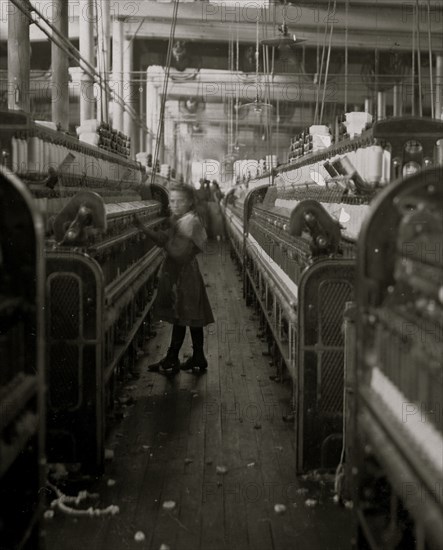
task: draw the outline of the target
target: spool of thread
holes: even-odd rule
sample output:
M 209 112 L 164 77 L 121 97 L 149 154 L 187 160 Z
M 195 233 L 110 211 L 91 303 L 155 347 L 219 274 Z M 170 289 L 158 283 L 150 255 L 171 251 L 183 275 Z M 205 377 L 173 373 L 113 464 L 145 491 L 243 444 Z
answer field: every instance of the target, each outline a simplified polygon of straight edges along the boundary
M 20 166 L 19 151 L 19 145 L 18 141 L 19 141 L 17 138 L 13 137 L 11 141 L 12 156 L 11 163 L 12 161 L 11 167 L 13 172 L 17 173 L 19 172 L 18 167 Z
M 443 139 L 439 139 L 436 143 L 436 164 L 443 165 Z
M 38 138 L 38 171 L 41 173 L 45 173 L 44 156 L 44 141 L 40 138 Z
M 45 166 L 44 157 L 44 140 L 40 138 L 39 139 L 39 158 L 40 168 L 40 172 L 46 174 L 47 168 L 47 166 Z
M 17 161 L 16 172 L 19 174 L 23 173 L 26 169 L 27 163 L 27 154 L 26 141 L 19 137 L 17 140 Z
M 86 157 L 84 153 L 82 151 L 80 154 L 80 175 L 86 172 Z
M 383 148 L 377 145 L 373 145 L 366 148 L 366 181 L 372 184 L 376 184 L 380 182 L 382 177 L 383 165 Z
M 47 141 L 43 141 L 43 172 L 47 172 L 50 165 L 51 167 L 51 160 L 50 156 L 51 148 L 50 149 L 51 144 Z
M 380 183 L 383 184 L 388 184 L 391 179 L 391 153 L 388 149 L 384 149 L 383 152 L 383 170 L 382 177 Z
M 38 137 L 33 137 L 29 138 L 28 143 L 28 168 L 29 172 L 38 172 L 40 167 L 39 162 L 39 152 L 40 146 Z
M 366 151 L 364 147 L 357 149 L 356 154 L 356 168 L 364 180 L 366 180 Z
M 42 139 L 38 138 L 38 167 L 37 171 L 45 174 L 44 157 L 44 148 L 43 146 L 44 142 Z
M 54 161 L 57 166 L 60 164 L 60 146 L 59 144 L 55 144 L 54 151 Z
M 367 191 L 367 186 L 359 173 L 357 172 L 355 167 L 350 160 L 347 155 L 345 155 L 333 162 L 333 166 L 339 173 L 341 175 L 349 178 L 353 181 L 356 188 L 361 191 Z
M 340 166 L 340 169 L 338 169 L 341 175 L 346 176 L 350 176 L 356 172 L 355 167 L 350 160 L 347 155 L 343 155 L 339 160 L 334 163 L 334 167 Z
M 275 155 L 266 155 L 266 165 L 267 165 L 269 169 L 273 168 L 277 166 L 277 156 Z
M 28 158 L 29 150 L 28 143 L 26 139 L 20 139 L 21 150 L 20 159 L 20 173 L 24 173 L 28 172 L 29 168 L 28 167 Z

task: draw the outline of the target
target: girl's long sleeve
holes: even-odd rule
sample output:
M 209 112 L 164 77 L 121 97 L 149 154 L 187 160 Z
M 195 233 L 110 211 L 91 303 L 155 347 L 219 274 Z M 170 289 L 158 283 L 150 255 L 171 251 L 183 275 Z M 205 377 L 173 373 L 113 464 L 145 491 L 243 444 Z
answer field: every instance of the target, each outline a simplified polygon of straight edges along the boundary
M 185 236 L 176 234 L 171 238 L 170 232 L 161 230 L 155 231 L 148 228 L 144 227 L 143 232 L 158 246 L 164 249 L 171 258 L 178 263 L 186 263 L 192 259 L 199 251 L 192 241 Z
M 167 231 L 160 230 L 156 231 L 152 230 L 148 228 L 144 227 L 143 232 L 158 246 L 164 248 L 169 238 L 169 235 Z

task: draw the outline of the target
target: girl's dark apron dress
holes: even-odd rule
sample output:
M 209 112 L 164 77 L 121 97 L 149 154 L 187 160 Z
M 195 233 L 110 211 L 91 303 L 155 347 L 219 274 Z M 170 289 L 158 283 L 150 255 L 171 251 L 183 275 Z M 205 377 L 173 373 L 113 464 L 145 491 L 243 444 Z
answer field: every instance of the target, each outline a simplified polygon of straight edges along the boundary
M 197 215 L 193 212 L 189 212 L 173 223 L 169 233 L 168 245 L 174 249 L 174 258 L 167 254 L 161 268 L 157 295 L 154 308 L 154 313 L 157 318 L 172 324 L 195 327 L 202 327 L 214 322 L 214 318 L 196 256 L 204 247 L 206 240 L 206 233 Z

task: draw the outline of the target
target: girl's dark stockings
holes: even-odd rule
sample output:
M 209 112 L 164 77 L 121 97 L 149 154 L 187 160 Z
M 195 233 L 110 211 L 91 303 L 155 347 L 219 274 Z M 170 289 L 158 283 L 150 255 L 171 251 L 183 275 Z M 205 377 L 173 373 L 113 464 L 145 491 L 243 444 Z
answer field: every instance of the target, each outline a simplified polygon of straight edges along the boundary
M 168 351 L 168 355 L 178 358 L 179 353 L 185 337 L 186 331 L 186 326 L 174 324 L 173 326 L 170 346 Z M 192 341 L 194 354 L 203 354 L 204 338 L 204 334 L 203 327 L 190 327 Z

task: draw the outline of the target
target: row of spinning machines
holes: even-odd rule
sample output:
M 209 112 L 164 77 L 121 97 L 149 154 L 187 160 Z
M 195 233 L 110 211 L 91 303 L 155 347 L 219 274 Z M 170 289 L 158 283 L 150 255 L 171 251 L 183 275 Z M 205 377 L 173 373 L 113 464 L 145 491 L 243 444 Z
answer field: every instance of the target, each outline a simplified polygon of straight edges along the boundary
M 41 518 L 48 463 L 62 463 L 78 475 L 100 475 L 104 469 L 106 433 L 116 412 L 115 405 L 119 385 L 131 375 L 139 349 L 151 334 L 151 308 L 155 294 L 158 272 L 163 252 L 133 226 L 134 213 L 150 228 L 163 227 L 168 215 L 168 181 L 158 174 L 153 177 L 137 163 L 94 146 L 78 142 L 75 138 L 35 124 L 25 113 L 4 112 L 0 143 L 7 166 L 0 169 L 0 349 L 2 366 L 0 376 L 0 547 L 10 550 L 44 548 Z
M 442 218 L 441 123 L 422 119 L 394 119 L 379 123 L 361 137 L 303 159 L 229 192 L 223 210 L 234 257 L 242 270 L 245 300 L 260 313 L 261 327 L 282 377 L 287 371 L 292 379 L 296 423 L 297 471 L 343 469 L 342 498 L 355 502 L 356 548 L 441 548 L 443 519 L 441 495 L 437 493 L 442 470 L 437 456 L 442 442 L 441 407 L 442 372 L 439 358 L 442 354 Z M 24 114 L 8 113 L 0 136 L 11 170 L 19 153 L 20 177 L 3 169 L 0 188 L 0 341 L 2 364 L 0 383 L 0 539 L 6 548 L 38 548 L 43 491 L 49 461 L 77 465 L 84 474 L 99 474 L 103 470 L 106 429 L 119 383 L 133 367 L 137 349 L 151 333 L 150 314 L 162 252 L 132 227 L 135 212 L 151 227 L 161 227 L 167 217 L 167 183 L 158 176 L 150 185 L 138 164 L 43 128 L 37 128 Z M 390 152 L 392 180 L 381 187 L 349 175 L 345 155 L 374 143 Z M 24 163 L 36 134 L 45 144 L 38 154 L 55 155 L 55 170 Z M 336 170 L 319 185 L 313 178 L 327 162 Z M 409 178 L 405 173 L 412 162 L 421 169 Z M 399 413 L 398 402 L 408 406 Z M 425 417 L 426 437 L 421 435 Z
M 298 472 L 336 472 L 336 485 L 341 501 L 353 501 L 356 525 L 354 547 L 358 549 L 443 549 L 443 424 L 442 419 L 443 361 L 443 123 L 429 119 L 407 117 L 382 120 L 358 137 L 308 155 L 263 176 L 228 191 L 223 208 L 232 254 L 243 276 L 244 299 L 259 314 L 262 336 L 266 338 L 277 369 L 276 379 L 290 378 L 292 385 Z M 368 161 L 375 162 L 374 149 L 381 164 L 371 168 L 372 180 L 365 179 L 349 159 L 373 155 Z

